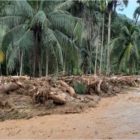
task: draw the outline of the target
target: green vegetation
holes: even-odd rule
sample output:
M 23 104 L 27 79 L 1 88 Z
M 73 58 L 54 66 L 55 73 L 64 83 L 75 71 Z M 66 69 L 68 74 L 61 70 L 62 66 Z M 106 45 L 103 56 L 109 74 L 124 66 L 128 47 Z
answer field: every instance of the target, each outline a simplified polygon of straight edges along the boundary
M 85 94 L 87 92 L 87 88 L 85 84 L 80 82 L 75 82 L 74 85 L 74 89 L 76 93 L 81 94 Z
M 80 0 L 76 1 L 72 0 L 63 0 L 59 1 L 45 0 L 21 0 L 23 1 L 15 0 L 11 1 L 0 1 L 0 33 L 1 53 L 0 51 L 1 73 L 4 75 L 19 75 L 42 76 L 46 76 L 49 74 L 58 74 L 60 73 L 68 75 L 75 74 L 73 75 L 82 74 L 122 74 L 120 73 L 129 74 L 139 74 L 140 62 L 139 64 L 140 56 L 139 58 L 140 48 L 140 28 L 138 20 L 139 20 L 140 9 L 139 0 L 134 15 L 134 19 L 131 20 L 122 15 L 118 14 L 116 10 L 117 6 L 125 7 L 129 4 L 129 0 L 90 0 Z M 84 91 L 84 87 L 81 85 L 76 85 L 76 87 L 80 93 Z

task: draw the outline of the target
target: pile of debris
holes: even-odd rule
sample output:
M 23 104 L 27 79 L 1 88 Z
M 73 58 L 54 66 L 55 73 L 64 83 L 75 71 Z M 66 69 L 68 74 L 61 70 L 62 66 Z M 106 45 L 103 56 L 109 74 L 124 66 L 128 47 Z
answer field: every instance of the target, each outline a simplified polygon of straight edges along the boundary
M 115 95 L 120 92 L 122 88 L 130 86 L 135 86 L 139 85 L 139 78 L 135 76 L 125 76 L 103 77 L 99 77 L 92 75 L 83 75 L 81 76 L 71 76 L 55 77 L 51 77 L 31 78 L 27 76 L 21 76 L 1 77 L 0 80 L 0 120 L 12 119 L 23 118 L 28 118 L 39 115 L 53 114 L 60 113 L 60 114 L 67 113 L 77 113 L 81 112 L 87 108 L 91 107 L 95 107 L 99 101 L 101 97 Z
M 83 94 L 88 95 L 92 95 L 105 96 L 114 95 L 119 92 L 120 92 L 121 88 L 125 86 L 135 86 L 139 83 L 139 79 L 137 77 L 133 76 L 125 76 L 103 77 L 99 77 L 92 75 L 88 75 L 90 76 L 75 76 L 59 77 L 55 78 L 51 77 L 34 78 L 30 79 L 29 77 L 25 76 L 17 77 L 19 76 L 5 77 L 1 77 L 0 90 L 0 94 L 11 94 L 13 91 L 21 95 L 23 94 L 31 97 L 33 102 L 33 103 L 38 104 L 38 103 L 43 104 L 48 100 L 53 100 L 54 104 L 63 105 L 61 104 L 66 104 L 66 102 L 74 100 L 74 98 L 78 98 L 78 94 L 75 91 L 75 84 L 78 83 L 86 87 L 85 93 Z
M 78 76 L 63 77 L 59 78 L 64 81 L 73 87 L 74 87 L 75 83 L 78 83 L 86 86 L 87 89 L 84 94 L 95 95 L 104 96 L 115 95 L 115 94 L 120 92 L 122 88 L 126 87 L 131 86 L 131 87 L 139 85 L 140 81 L 140 79 L 136 76 L 120 76 L 104 77 L 105 76 L 99 77 L 94 75 L 90 75 L 86 76 L 84 75 L 80 77 Z
M 27 95 L 33 98 L 33 103 L 39 103 L 43 104 L 48 100 L 53 100 L 55 104 L 65 104 L 67 100 L 69 100 L 75 97 L 76 97 L 76 93 L 75 93 L 74 89 L 65 82 L 61 80 L 55 81 L 53 79 L 49 78 L 43 78 L 29 79 L 29 77 L 19 77 L 13 76 L 15 77 L 11 77 L 7 78 L 5 77 L 1 80 L 0 89 L 0 93 L 6 94 L 10 94 L 13 92 L 17 92 L 15 93 L 23 95 L 21 94 Z

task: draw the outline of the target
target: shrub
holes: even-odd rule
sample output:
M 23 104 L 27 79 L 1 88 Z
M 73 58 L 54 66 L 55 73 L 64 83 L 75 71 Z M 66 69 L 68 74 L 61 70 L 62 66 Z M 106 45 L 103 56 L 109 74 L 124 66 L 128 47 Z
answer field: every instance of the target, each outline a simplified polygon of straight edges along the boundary
M 87 86 L 84 84 L 79 82 L 75 82 L 74 85 L 75 92 L 78 94 L 85 94 L 87 91 Z

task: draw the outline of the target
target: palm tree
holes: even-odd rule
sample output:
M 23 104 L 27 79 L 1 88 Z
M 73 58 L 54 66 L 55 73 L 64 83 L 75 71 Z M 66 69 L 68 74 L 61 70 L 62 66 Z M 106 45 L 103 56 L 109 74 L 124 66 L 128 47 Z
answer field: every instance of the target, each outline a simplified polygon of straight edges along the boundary
M 105 13 L 107 4 L 106 1 L 100 0 L 99 2 L 100 10 L 102 14 L 102 25 L 101 38 L 101 45 L 100 56 L 100 60 L 99 73 L 100 75 L 102 72 L 103 58 L 103 51 L 104 47 L 103 49 L 104 43 L 104 37 L 105 23 Z
M 112 12 L 115 12 L 116 11 L 116 7 L 117 7 L 119 1 L 117 0 L 108 0 L 107 3 L 108 1 L 107 5 L 108 17 L 108 36 L 107 45 L 108 43 L 107 52 L 107 66 L 106 70 L 107 68 L 106 72 L 107 76 L 110 72 L 110 48 L 109 47 L 111 39 L 111 22 Z M 124 0 L 122 1 L 125 6 L 129 5 L 128 4 L 128 0 Z
M 139 18 L 140 12 L 140 1 L 138 0 L 137 1 L 137 2 L 139 5 L 135 10 L 133 16 L 136 21 L 135 20 L 135 24 L 137 24 Z
M 139 55 L 139 37 L 139 32 L 140 34 L 138 27 L 137 27 L 131 23 L 127 22 L 126 22 L 124 26 L 122 28 L 119 37 L 115 38 L 111 43 L 112 47 L 111 55 L 114 56 L 110 59 L 114 59 L 112 61 L 118 64 L 119 68 L 119 70 L 125 70 L 127 69 L 132 72 L 136 67 L 137 61 L 138 63 Z
M 42 74 L 42 63 L 46 61 L 46 76 L 48 72 L 48 66 L 49 60 L 43 61 L 51 55 L 55 61 L 50 63 L 55 65 L 57 72 L 59 71 L 59 67 L 63 67 L 63 60 L 64 48 L 69 47 L 73 48 L 73 52 L 77 54 L 77 48 L 75 43 L 80 33 L 78 30 L 79 28 L 81 20 L 77 18 L 72 16 L 71 14 L 66 11 L 68 7 L 72 1 L 34 1 L 20 1 L 12 1 L 10 5 L 6 6 L 5 11 L 5 15 L 2 17 L 0 17 L 0 22 L 9 26 L 9 30 L 4 37 L 3 41 L 2 46 L 8 48 L 5 50 L 9 50 L 7 55 L 8 59 L 8 69 L 13 70 L 18 62 L 15 61 L 20 60 L 20 74 L 22 74 L 23 66 L 23 62 L 25 54 L 31 60 L 30 65 L 30 69 L 34 72 L 32 72 L 35 77 L 36 73 L 37 69 L 40 77 Z
M 98 59 L 97 54 L 98 56 L 98 38 L 99 40 L 98 32 L 100 31 L 96 31 L 96 35 L 95 33 L 92 37 L 92 40 L 90 40 L 91 38 L 90 39 L 91 35 L 87 32 L 85 30 L 84 37 L 82 39 L 81 46 L 81 50 L 80 48 L 82 61 L 81 65 L 82 69 L 85 74 L 89 74 L 93 73 L 93 69 L 94 70 L 94 74 L 96 74 L 97 65 Z M 97 28 L 98 30 L 98 27 Z
M 85 29 L 83 41 L 81 46 L 82 46 L 81 53 L 82 51 L 82 56 L 86 57 L 82 59 L 83 61 L 82 67 L 83 66 L 87 65 L 88 73 L 92 74 L 93 70 L 95 75 L 97 72 L 98 64 L 98 60 L 100 41 L 100 21 L 101 15 L 99 11 L 98 10 L 98 5 L 97 1 L 87 1 L 84 6 L 83 17 L 85 25 Z M 84 44 L 86 45 L 83 46 L 83 44 Z M 86 62 L 87 64 L 84 63 Z

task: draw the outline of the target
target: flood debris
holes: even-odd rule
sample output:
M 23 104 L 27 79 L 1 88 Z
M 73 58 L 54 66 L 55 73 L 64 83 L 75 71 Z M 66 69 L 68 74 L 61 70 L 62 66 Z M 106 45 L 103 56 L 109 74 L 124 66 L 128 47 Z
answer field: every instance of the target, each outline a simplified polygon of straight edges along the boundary
M 100 77 L 93 75 L 85 75 L 81 76 L 69 76 L 57 77 L 54 81 L 53 77 L 30 78 L 27 76 L 21 76 L 1 77 L 0 82 L 0 120 L 5 120 L 6 118 L 10 119 L 11 118 L 22 118 L 24 117 L 29 118 L 37 115 L 41 115 L 57 113 L 71 113 L 80 112 L 84 110 L 84 108 L 91 107 L 95 106 L 97 104 L 101 97 L 111 96 L 115 95 L 120 92 L 123 87 L 128 86 L 137 86 L 139 83 L 139 78 L 135 76 L 120 76 L 104 77 Z M 6 117 L 5 116 L 10 114 L 11 115 Z M 11 114 L 14 114 L 13 117 Z

